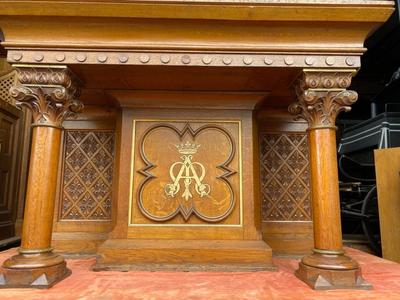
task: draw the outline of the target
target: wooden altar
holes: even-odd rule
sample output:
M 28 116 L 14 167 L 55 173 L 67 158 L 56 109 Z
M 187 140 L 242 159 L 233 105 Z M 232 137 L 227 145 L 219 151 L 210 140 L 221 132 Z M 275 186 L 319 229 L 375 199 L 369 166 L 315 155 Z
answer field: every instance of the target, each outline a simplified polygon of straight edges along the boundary
M 312 287 L 318 289 L 371 287 L 362 279 L 359 264 L 344 254 L 342 245 L 339 209 L 335 130 L 335 120 L 338 113 L 348 111 L 357 98 L 356 92 L 347 89 L 359 67 L 365 38 L 390 16 L 394 4 L 390 1 L 294 0 L 232 1 L 62 1 L 4 1 L 0 3 L 0 27 L 3 33 L 2 45 L 7 51 L 7 60 L 17 71 L 17 83 L 9 92 L 18 106 L 27 106 L 33 113 L 31 157 L 21 247 L 18 254 L 3 263 L 0 287 L 48 287 L 68 276 L 69 272 L 61 253 L 95 253 L 99 255 L 93 270 L 169 269 L 180 270 L 270 270 L 272 251 L 291 253 L 309 251 L 312 228 L 314 233 L 312 254 L 303 257 L 296 275 Z M 302 121 L 295 121 L 286 113 L 288 106 L 290 113 Z

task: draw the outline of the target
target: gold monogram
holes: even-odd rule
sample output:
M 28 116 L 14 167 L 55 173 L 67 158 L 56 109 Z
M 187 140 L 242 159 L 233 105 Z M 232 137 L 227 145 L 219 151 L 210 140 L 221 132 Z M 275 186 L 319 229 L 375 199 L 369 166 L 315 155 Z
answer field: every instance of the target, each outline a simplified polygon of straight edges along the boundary
M 176 145 L 179 153 L 184 154 L 181 156 L 182 162 L 176 162 L 171 165 L 169 172 L 172 183 L 167 184 L 165 187 L 165 194 L 170 197 L 174 198 L 181 188 L 180 181 L 183 180 L 185 190 L 184 191 L 181 196 L 183 198 L 187 201 L 193 197 L 190 190 L 190 186 L 194 180 L 194 190 L 202 197 L 209 195 L 211 189 L 209 185 L 202 182 L 204 178 L 206 173 L 205 168 L 201 163 L 197 162 L 192 162 L 193 156 L 197 151 L 200 145 L 193 144 L 188 141 L 184 144 Z M 177 173 L 176 170 L 180 170 Z
M 230 177 L 236 175 L 236 171 L 231 166 L 232 161 L 237 159 L 235 141 L 230 132 L 218 124 L 204 124 L 194 130 L 190 123 L 181 121 L 182 128 L 177 127 L 173 124 L 165 123 L 157 123 L 150 127 L 141 135 L 139 153 L 144 166 L 137 171 L 143 178 L 137 186 L 137 205 L 142 215 L 155 222 L 161 222 L 170 221 L 180 214 L 184 222 L 188 222 L 191 216 L 206 222 L 220 222 L 231 214 L 235 207 L 235 192 Z M 207 155 L 211 149 L 215 149 L 215 145 L 221 145 L 223 151 L 211 155 Z M 164 140 L 168 140 L 167 146 Z

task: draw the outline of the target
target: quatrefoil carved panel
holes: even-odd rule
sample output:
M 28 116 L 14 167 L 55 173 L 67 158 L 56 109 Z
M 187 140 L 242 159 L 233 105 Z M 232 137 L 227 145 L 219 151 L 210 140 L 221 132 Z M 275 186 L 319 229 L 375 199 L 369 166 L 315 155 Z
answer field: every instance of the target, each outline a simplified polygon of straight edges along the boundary
M 157 222 L 164 222 L 172 219 L 180 214 L 187 223 L 193 214 L 205 222 L 220 222 L 229 216 L 235 207 L 235 194 L 230 178 L 238 172 L 231 168 L 231 163 L 235 156 L 236 148 L 234 138 L 225 128 L 216 124 L 205 124 L 195 129 L 188 123 L 179 128 L 169 123 L 164 123 L 149 127 L 142 135 L 139 150 L 141 159 L 144 163 L 144 167 L 137 171 L 143 177 L 137 190 L 137 204 L 141 213 L 150 220 Z

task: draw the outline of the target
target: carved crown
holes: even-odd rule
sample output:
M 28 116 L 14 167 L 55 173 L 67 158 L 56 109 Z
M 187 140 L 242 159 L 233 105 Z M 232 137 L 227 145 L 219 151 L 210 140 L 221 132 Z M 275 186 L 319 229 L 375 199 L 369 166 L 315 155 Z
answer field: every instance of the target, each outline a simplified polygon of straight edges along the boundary
M 187 143 L 176 145 L 176 149 L 177 148 L 179 153 L 184 154 L 195 154 L 200 146 L 201 145 L 197 145 L 194 143 L 192 143 L 188 141 L 185 142 Z

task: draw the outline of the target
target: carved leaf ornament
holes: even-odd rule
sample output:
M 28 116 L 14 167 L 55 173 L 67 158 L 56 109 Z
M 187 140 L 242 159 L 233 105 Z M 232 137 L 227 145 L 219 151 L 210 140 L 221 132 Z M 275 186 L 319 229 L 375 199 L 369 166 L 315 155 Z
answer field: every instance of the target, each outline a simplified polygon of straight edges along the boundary
M 62 122 L 67 118 L 81 111 L 84 105 L 78 100 L 69 98 L 66 94 L 66 91 L 64 87 L 54 89 L 49 93 L 45 92 L 42 88 L 35 88 L 35 91 L 28 87 L 22 86 L 17 86 L 10 89 L 10 94 L 16 101 L 17 106 L 24 106 L 28 108 L 32 111 L 34 121 L 34 125 L 51 125 L 57 127 L 61 127 Z
M 69 69 L 65 68 L 31 67 L 19 67 L 17 70 L 18 85 L 14 86 L 10 88 L 10 96 L 15 99 L 17 106 L 25 106 L 32 111 L 34 121 L 33 126 L 46 126 L 61 127 L 63 121 L 67 118 L 79 112 L 83 109 L 83 104 L 78 100 L 81 84 L 75 76 Z
M 315 128 L 334 128 L 337 115 L 343 111 L 347 112 L 351 110 L 351 105 L 357 100 L 358 96 L 356 92 L 345 89 L 350 85 L 353 72 L 348 71 L 338 72 L 305 71 L 295 85 L 295 90 L 298 101 L 289 106 L 289 112 L 297 117 L 296 119 L 302 118 L 308 122 L 310 129 Z

